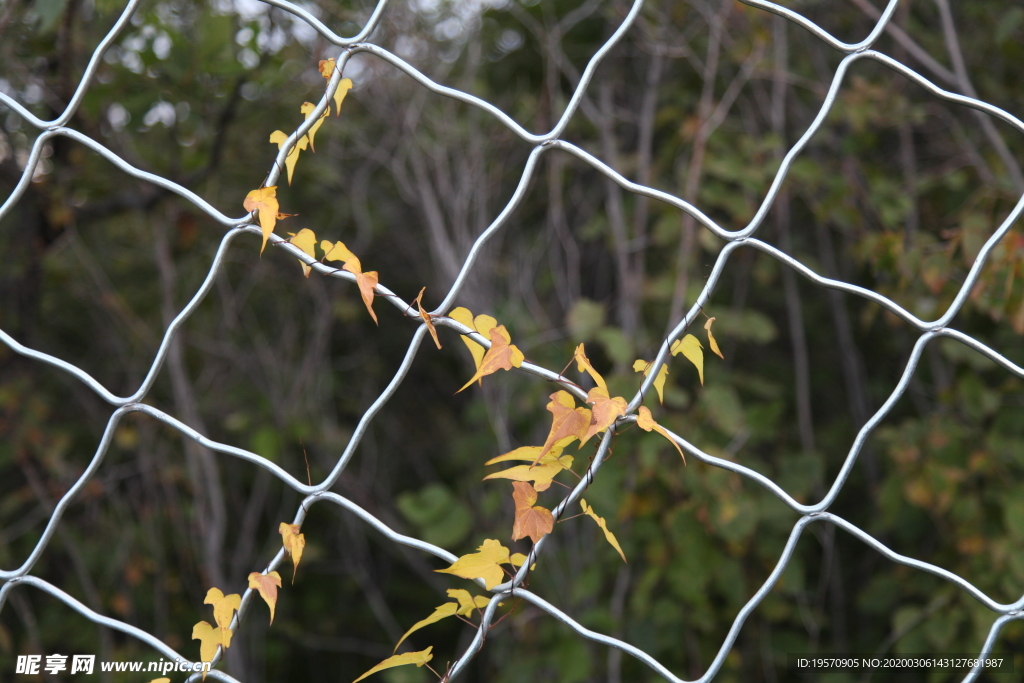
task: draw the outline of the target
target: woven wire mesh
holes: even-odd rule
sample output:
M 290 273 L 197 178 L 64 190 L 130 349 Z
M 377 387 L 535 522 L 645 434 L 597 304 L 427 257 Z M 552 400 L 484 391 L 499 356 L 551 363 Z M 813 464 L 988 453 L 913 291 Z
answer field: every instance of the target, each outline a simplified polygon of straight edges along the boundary
M 634 414 L 668 358 L 672 341 L 679 339 L 707 305 L 733 253 L 744 247 L 762 251 L 818 286 L 846 293 L 878 304 L 920 332 L 901 377 L 888 398 L 859 431 L 826 495 L 815 504 L 801 504 L 770 478 L 739 464 L 708 454 L 682 436 L 671 434 L 687 454 L 710 466 L 733 472 L 762 486 L 799 515 L 773 571 L 738 613 L 701 681 L 711 681 L 721 669 L 746 620 L 778 582 L 807 526 L 825 522 L 844 530 L 891 561 L 936 576 L 959 587 L 995 614 L 980 655 L 990 654 L 1004 625 L 1021 616 L 1024 598 L 1009 604 L 999 603 L 964 578 L 935 565 L 898 554 L 855 525 L 829 511 L 853 470 L 869 436 L 905 393 L 928 343 L 947 336 L 987 357 L 1012 374 L 1024 378 L 1024 369 L 974 338 L 949 326 L 962 309 L 990 254 L 1024 211 L 1024 196 L 985 242 L 949 308 L 935 320 L 924 321 L 882 294 L 846 282 L 822 277 L 787 253 L 757 238 L 792 164 L 819 129 L 835 103 L 850 66 L 861 60 L 873 60 L 919 85 L 936 98 L 969 107 L 996 118 L 1024 134 L 1024 122 L 1004 110 L 973 97 L 944 90 L 905 64 L 872 48 L 891 20 L 899 2 L 891 0 L 867 37 L 856 43 L 843 43 L 799 13 L 769 2 L 744 0 L 746 4 L 782 16 L 845 55 L 837 68 L 816 118 L 786 154 L 754 217 L 744 227 L 729 231 L 685 199 L 626 179 L 607 163 L 562 138 L 602 60 L 631 29 L 645 3 L 636 0 L 615 31 L 590 59 L 569 102 L 553 128 L 545 133 L 530 132 L 493 104 L 462 91 L 441 85 L 370 39 L 389 6 L 387 0 L 380 0 L 360 32 L 351 37 L 339 36 L 304 8 L 283 0 L 262 0 L 295 16 L 337 47 L 337 66 L 316 109 L 282 146 L 264 184 L 275 185 L 289 151 L 326 110 L 352 56 L 368 52 L 413 78 L 423 88 L 474 107 L 489 115 L 533 147 L 512 197 L 475 241 L 442 303 L 431 313 L 435 323 L 490 347 L 490 341 L 445 315 L 457 301 L 485 244 L 503 227 L 522 202 L 542 155 L 556 151 L 573 155 L 630 192 L 660 201 L 688 214 L 725 243 L 699 295 L 664 340 L 646 380 L 630 402 L 627 413 L 606 432 L 583 478 L 552 512 L 556 520 L 585 493 L 607 457 L 616 431 L 637 420 Z M 66 125 L 79 107 L 104 54 L 127 25 L 141 0 L 131 0 L 105 38 L 98 44 L 74 94 L 63 113 L 52 121 L 41 120 L 10 96 L 0 93 L 0 102 L 39 130 L 18 185 L 0 208 L 1 220 L 22 197 L 33 177 L 47 141 L 61 135 L 102 155 L 122 172 L 179 195 L 227 228 L 201 287 L 168 326 L 143 382 L 131 396 L 117 396 L 75 364 L 27 347 L 0 329 L 0 339 L 15 352 L 70 374 L 114 408 L 89 467 L 57 503 L 36 546 L 19 568 L 0 571 L 0 608 L 17 585 L 31 586 L 52 596 L 95 623 L 136 638 L 169 659 L 188 660 L 165 643 L 131 624 L 97 613 L 61 589 L 31 573 L 52 540 L 65 511 L 100 468 L 121 419 L 130 412 L 144 413 L 217 453 L 233 456 L 265 470 L 304 497 L 292 521 L 301 525 L 312 506 L 324 502 L 342 507 L 391 541 L 452 562 L 458 558 L 443 548 L 396 532 L 350 499 L 330 491 L 353 458 L 371 422 L 404 381 L 428 330 L 409 303 L 380 283 L 375 292 L 418 326 L 394 377 L 363 415 L 330 474 L 317 485 L 303 483 L 275 463 L 252 452 L 212 440 L 175 417 L 144 403 L 166 360 L 176 332 L 210 292 L 231 242 L 244 233 L 260 233 L 253 216 L 229 217 L 185 187 L 135 167 L 92 138 Z M 639 646 L 588 629 L 543 597 L 521 587 L 529 568 L 543 551 L 546 537 L 534 545 L 529 558 L 513 579 L 491 589 L 496 598 L 514 593 L 589 640 L 622 650 L 671 682 L 682 680 Z M 500 601 L 492 599 L 470 644 L 448 670 L 446 681 L 456 678 L 482 647 Z M 278 235 L 271 236 L 270 244 L 305 262 L 321 276 L 355 282 L 353 274 L 320 264 Z M 555 371 L 525 362 L 520 371 L 558 383 L 584 401 L 587 394 Z M 250 588 L 244 595 L 231 628 L 242 629 L 255 594 Z M 287 557 L 282 549 L 267 563 L 264 574 L 280 567 Z M 214 669 L 209 675 L 217 680 L 234 681 L 230 675 Z M 975 680 L 981 669 L 975 666 L 964 680 Z

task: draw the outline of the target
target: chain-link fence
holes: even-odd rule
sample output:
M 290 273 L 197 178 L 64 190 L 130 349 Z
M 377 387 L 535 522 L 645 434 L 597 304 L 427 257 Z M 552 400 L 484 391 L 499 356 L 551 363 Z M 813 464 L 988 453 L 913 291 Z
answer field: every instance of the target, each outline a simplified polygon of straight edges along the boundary
M 337 47 L 337 66 L 318 105 L 281 147 L 264 185 L 275 186 L 293 145 L 309 132 L 329 106 L 351 58 L 362 53 L 373 55 L 413 79 L 422 88 L 481 110 L 531 146 L 516 191 L 473 244 L 441 304 L 430 313 L 435 323 L 489 347 L 488 339 L 445 315 L 456 305 L 485 245 L 504 227 L 520 205 L 544 154 L 571 154 L 627 191 L 668 205 L 688 215 L 724 243 L 700 293 L 681 320 L 674 320 L 648 375 L 623 416 L 606 432 L 583 478 L 552 511 L 556 521 L 581 497 L 602 468 L 617 431 L 636 422 L 636 411 L 670 354 L 670 346 L 700 317 L 734 254 L 743 249 L 759 250 L 818 286 L 872 301 L 920 332 L 900 379 L 886 401 L 859 430 L 828 492 L 815 504 L 801 504 L 772 479 L 735 462 L 710 455 L 681 435 L 671 435 L 687 454 L 705 464 L 741 475 L 761 486 L 799 515 L 773 571 L 737 614 L 713 661 L 698 681 L 712 680 L 720 672 L 746 621 L 781 578 L 805 529 L 815 523 L 833 524 L 896 563 L 934 575 L 957 586 L 991 610 L 994 617 L 980 657 L 992 652 L 1003 626 L 1019 617 L 1024 600 L 1001 604 L 963 578 L 940 567 L 896 553 L 866 531 L 828 511 L 847 482 L 870 435 L 907 391 L 928 344 L 946 336 L 984 355 L 1015 376 L 1024 377 L 1024 370 L 995 350 L 949 325 L 963 308 L 992 252 L 1024 211 L 1024 196 L 983 244 L 950 307 L 935 319 L 927 322 L 878 292 L 820 275 L 784 251 L 757 237 L 780 194 L 789 170 L 824 123 L 846 81 L 849 69 L 860 60 L 872 60 L 915 82 L 937 99 L 975 109 L 1024 133 L 1024 122 L 1009 113 L 970 95 L 947 91 L 900 61 L 872 49 L 897 11 L 898 0 L 889 1 L 870 34 L 855 44 L 842 42 L 797 12 L 769 2 L 743 0 L 746 4 L 781 16 L 843 54 L 815 120 L 784 155 L 770 187 L 748 225 L 728 230 L 684 198 L 629 180 L 609 164 L 562 137 L 604 58 L 633 27 L 645 3 L 636 0 L 612 35 L 589 60 L 569 101 L 549 132 L 531 132 L 494 105 L 464 91 L 435 82 L 394 53 L 372 42 L 374 32 L 389 6 L 381 0 L 356 36 L 341 37 L 304 7 L 281 0 L 263 1 L 291 14 Z M 261 234 L 253 215 L 234 217 L 223 214 L 203 198 L 175 182 L 133 166 L 92 137 L 67 126 L 92 84 L 105 53 L 129 23 L 141 0 L 131 1 L 94 53 L 64 113 L 50 121 L 41 120 L 10 95 L 0 93 L 0 102 L 39 131 L 17 186 L 0 208 L 2 220 L 26 193 L 49 141 L 61 136 L 96 152 L 124 173 L 180 196 L 227 229 L 202 285 L 169 324 L 144 380 L 130 396 L 119 396 L 72 363 L 25 346 L 1 329 L 0 340 L 20 355 L 51 366 L 78 379 L 114 409 L 89 466 L 55 506 L 33 552 L 18 567 L 1 571 L 0 607 L 18 587 L 29 586 L 53 596 L 94 623 L 132 636 L 171 660 L 187 659 L 159 639 L 128 623 L 96 612 L 63 590 L 31 573 L 57 532 L 63 514 L 99 470 L 121 420 L 129 413 L 144 413 L 218 454 L 233 456 L 265 470 L 304 497 L 291 522 L 302 525 L 311 507 L 321 502 L 340 506 L 389 540 L 454 563 L 457 557 L 443 548 L 396 532 L 351 500 L 332 491 L 359 448 L 370 423 L 403 383 L 429 330 L 413 307 L 380 282 L 375 293 L 417 327 L 397 373 L 363 415 L 329 475 L 318 484 L 305 484 L 276 463 L 242 448 L 214 441 L 181 420 L 145 402 L 174 346 L 175 334 L 213 288 L 231 242 L 244 233 Z M 546 538 L 537 542 L 516 577 L 491 589 L 496 598 L 514 594 L 571 628 L 581 637 L 625 652 L 670 681 L 682 680 L 637 645 L 586 628 L 548 599 L 521 587 L 532 563 L 542 559 Z M 474 638 L 448 670 L 445 680 L 455 679 L 483 646 L 500 600 L 491 599 Z M 323 265 L 275 233 L 269 244 L 308 264 L 318 276 L 356 282 L 354 274 Z M 556 383 L 585 401 L 586 393 L 553 370 L 525 362 L 519 371 Z M 231 629 L 244 629 L 255 590 L 245 592 Z M 267 562 L 264 573 L 272 571 L 287 559 L 283 549 Z M 218 680 L 236 680 L 215 669 L 209 675 Z M 964 680 L 975 680 L 982 669 L 976 666 Z

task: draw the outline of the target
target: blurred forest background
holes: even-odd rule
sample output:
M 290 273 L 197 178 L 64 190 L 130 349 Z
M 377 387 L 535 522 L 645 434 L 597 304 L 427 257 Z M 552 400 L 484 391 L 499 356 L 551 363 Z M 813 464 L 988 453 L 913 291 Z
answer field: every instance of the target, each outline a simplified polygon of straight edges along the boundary
M 996 120 L 943 102 L 875 62 L 854 64 L 823 128 L 795 164 L 760 236 L 820 273 L 876 290 L 931 320 L 949 305 L 975 255 L 1024 190 L 1024 139 Z M 795 25 L 732 0 L 650 1 L 629 34 L 604 60 L 565 136 L 631 179 L 688 198 L 730 230 L 745 226 L 762 200 L 782 156 L 816 115 L 841 55 Z M 918 333 L 874 303 L 815 287 L 761 252 L 743 248 L 732 258 L 708 308 L 726 359 L 709 358 L 703 388 L 692 366 L 676 358 L 658 420 L 699 447 L 762 472 L 804 503 L 826 492 L 859 429 L 895 388 Z M 214 290 L 185 325 L 148 401 L 216 440 L 253 450 L 306 480 L 306 453 L 314 482 L 330 471 L 359 417 L 392 377 L 416 326 L 379 302 L 380 327 L 373 325 L 351 283 L 303 276 L 293 258 L 246 235 L 234 243 Z M 659 436 L 624 432 L 586 497 L 618 535 L 630 563 L 624 565 L 587 519 L 559 524 L 529 585 L 588 627 L 636 643 L 685 678 L 705 672 L 737 612 L 773 569 L 797 515 L 749 480 L 680 456 Z M 48 144 L 27 195 L 0 224 L 0 327 L 23 344 L 75 363 L 119 395 L 133 392 L 145 375 L 167 324 L 203 280 L 225 229 L 173 194 L 129 177 L 80 144 L 57 136 Z M 435 95 L 373 56 L 359 55 L 345 70 L 356 86 L 277 194 L 291 218 L 278 228 L 342 240 L 397 294 L 437 306 L 473 241 L 509 199 L 531 147 L 481 111 Z M 573 156 L 545 152 L 523 204 L 486 249 L 459 304 L 498 317 L 530 360 L 557 371 L 580 342 L 616 392 L 631 396 L 640 384 L 632 360 L 651 357 L 701 288 L 722 243 L 678 210 L 628 194 Z M 300 104 L 324 93 L 316 61 L 337 54 L 298 19 L 252 0 L 146 0 L 110 51 L 71 124 L 138 167 L 174 179 L 233 216 L 273 163 L 272 130 L 294 130 Z M 277 523 L 291 520 L 300 497 L 257 467 L 203 450 L 153 419 L 135 413 L 123 421 L 100 472 L 67 513 L 35 572 L 96 610 L 141 627 L 197 659 L 191 624 L 209 617 L 203 598 L 210 586 L 239 593 L 280 547 Z M 1019 598 L 1024 581 L 1024 384 L 982 356 L 949 339 L 930 343 L 906 395 L 873 434 L 833 510 L 900 552 L 959 573 L 1000 602 Z M 545 439 L 550 385 L 522 373 L 502 373 L 456 396 L 473 365 L 457 335 L 441 329 L 442 350 L 422 348 L 408 378 L 377 419 L 335 489 L 397 529 L 466 554 L 486 538 L 509 539 L 508 484 L 482 481 L 485 459 Z M 717 681 L 799 680 L 786 666 L 786 652 L 977 653 L 995 615 L 953 585 L 888 561 L 841 531 L 816 523 L 804 536 L 781 582 L 748 620 Z M 226 671 L 246 681 L 349 681 L 389 654 L 398 636 L 466 582 L 432 572 L 443 563 L 389 543 L 341 509 L 318 505 L 304 525 L 308 553 L 292 587 L 288 568 L 273 627 L 258 609 L 249 616 L 228 653 Z M 559 117 L 587 62 L 629 11 L 624 0 L 419 0 L 391 4 L 374 39 L 436 80 L 491 101 L 531 131 L 547 131 Z M 18 567 L 38 540 L 54 504 L 89 464 L 112 409 L 75 379 L 0 346 L 0 567 Z M 904 2 L 877 47 L 945 87 L 1024 114 L 1024 9 L 1014 0 Z M 94 48 L 124 7 L 116 0 L 9 0 L 0 7 L 0 88 L 44 118 L 63 111 Z M 654 681 L 656 675 L 525 605 L 494 628 L 467 681 Z M 0 615 L 0 671 L 13 671 L 16 654 L 93 653 L 108 661 L 155 657 L 132 638 L 95 626 L 44 593 L 15 589 Z M 1024 236 L 1018 226 L 1001 242 L 954 326 L 1024 364 Z M 878 0 L 786 2 L 843 40 L 860 41 L 875 23 Z M 11 194 L 38 131 L 0 107 L 0 197 Z M 474 631 L 453 619 L 411 636 L 413 650 L 433 644 L 437 663 L 455 659 Z M 354 34 L 373 10 L 368 1 L 304 3 L 342 36 Z M 429 671 L 407 667 L 379 675 L 389 683 L 428 682 Z M 1024 625 L 1005 628 L 996 652 L 1024 649 Z M 900 680 L 954 681 L 950 671 Z M 836 672 L 831 683 L 862 679 Z

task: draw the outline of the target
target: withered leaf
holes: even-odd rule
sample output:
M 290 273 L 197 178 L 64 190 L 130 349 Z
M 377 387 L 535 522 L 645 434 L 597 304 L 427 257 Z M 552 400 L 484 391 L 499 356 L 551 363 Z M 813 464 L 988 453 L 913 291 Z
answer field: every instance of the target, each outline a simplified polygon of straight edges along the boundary
M 437 348 L 441 349 L 442 347 L 430 314 L 423 308 L 422 300 L 426 287 L 422 287 L 414 302 L 417 306 L 417 310 L 419 315 L 427 327 L 430 334 Z
M 282 537 L 282 543 L 285 550 L 291 557 L 293 561 L 293 574 L 292 583 L 294 584 L 295 577 L 305 546 L 305 540 L 304 536 L 300 531 L 300 525 L 296 524 L 290 524 L 282 522 L 279 526 L 279 532 Z
M 537 543 L 542 537 L 552 531 L 554 523 L 552 513 L 548 509 L 534 505 L 538 499 L 537 491 L 528 483 L 520 481 L 512 482 L 513 490 L 513 498 L 515 505 L 515 517 L 512 535 L 512 540 L 518 540 L 525 537 L 530 537 L 533 543 Z
M 625 414 L 628 404 L 624 397 L 609 397 L 607 387 L 597 386 L 588 391 L 587 402 L 593 405 L 591 421 L 585 434 L 581 439 L 581 446 L 587 442 L 593 435 L 605 430 L 615 422 L 616 418 Z
M 500 370 L 509 370 L 513 367 L 520 367 L 526 358 L 522 353 L 511 341 L 510 335 L 503 324 L 489 330 L 488 336 L 492 344 L 483 357 L 476 373 L 456 393 L 463 391 L 479 379 Z
M 577 439 L 581 439 L 589 429 L 592 417 L 591 409 L 577 407 L 573 396 L 564 390 L 560 390 L 550 395 L 551 400 L 545 408 L 554 415 L 549 434 L 534 464 L 550 452 L 552 448 L 559 446 L 563 447 Z
M 275 615 L 276 603 L 278 595 L 278 590 L 282 584 L 282 580 L 280 574 L 276 571 L 272 571 L 266 574 L 255 572 L 250 573 L 248 577 L 248 588 L 257 590 L 268 606 L 270 611 L 270 624 L 272 624 Z
M 324 260 L 343 262 L 342 269 L 354 275 L 364 304 L 375 323 L 379 324 L 377 317 L 373 309 L 373 303 L 375 295 L 375 288 L 379 282 L 378 271 L 363 272 L 360 260 L 340 240 L 332 244 L 327 240 L 323 240 L 320 245 L 321 250 L 325 252 Z

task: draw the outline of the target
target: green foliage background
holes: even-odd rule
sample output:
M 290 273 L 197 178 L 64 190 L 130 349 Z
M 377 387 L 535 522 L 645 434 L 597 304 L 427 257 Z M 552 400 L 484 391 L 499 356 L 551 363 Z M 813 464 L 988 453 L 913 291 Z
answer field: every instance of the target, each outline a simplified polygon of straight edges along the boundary
M 819 272 L 879 291 L 921 317 L 934 318 L 949 305 L 978 249 L 1024 191 L 973 113 L 940 102 L 887 69 L 865 60 L 853 66 L 825 126 L 791 170 L 779 203 L 759 234 Z M 815 115 L 841 56 L 810 35 L 752 7 L 695 2 L 649 3 L 634 29 L 607 57 L 565 135 L 628 177 L 686 197 L 732 230 L 751 219 L 785 153 Z M 621 435 L 587 497 L 619 537 L 630 563 L 624 566 L 586 519 L 560 523 L 529 585 L 590 628 L 637 643 L 682 677 L 698 677 L 712 660 L 738 610 L 770 573 L 797 517 L 769 493 L 741 477 L 680 458 L 663 439 L 634 430 Z M 821 499 L 859 428 L 895 388 L 917 334 L 872 302 L 817 289 L 752 248 L 735 254 L 709 307 L 726 360 L 709 359 L 705 387 L 682 359 L 673 360 L 664 408 L 647 399 L 658 420 L 705 450 L 762 472 L 804 503 Z M 302 275 L 294 260 L 248 236 L 236 241 L 212 293 L 184 326 L 181 346 L 147 400 L 220 441 L 254 450 L 301 478 L 323 479 L 361 415 L 393 376 L 415 327 L 378 301 L 379 329 L 367 317 L 354 286 Z M 0 223 L 0 326 L 23 343 L 77 364 L 117 394 L 133 392 L 147 371 L 166 325 L 203 280 L 224 230 L 180 198 L 127 177 L 82 146 L 57 136 L 23 201 Z M 640 383 L 631 361 L 649 357 L 700 289 L 722 244 L 671 208 L 621 192 L 590 167 L 561 152 L 546 152 L 522 206 L 483 254 L 460 305 L 497 317 L 531 361 L 558 370 L 581 341 L 616 393 L 631 396 Z M 426 284 L 428 306 L 439 303 L 473 240 L 510 198 L 530 148 L 489 116 L 427 92 L 389 65 L 362 55 L 346 73 L 356 82 L 340 118 L 327 121 L 279 197 L 290 218 L 278 228 L 342 240 L 407 301 Z M 323 94 L 316 61 L 334 53 L 284 12 L 242 4 L 158 0 L 144 3 L 104 62 L 72 124 L 137 166 L 180 182 L 233 216 L 273 162 L 269 132 L 297 127 L 300 104 Z M 100 472 L 71 508 L 34 572 L 97 610 L 146 629 L 193 658 L 192 623 L 209 617 L 202 599 L 210 585 L 238 593 L 280 546 L 276 524 L 293 516 L 299 498 L 256 467 L 201 451 L 152 419 L 126 417 Z M 874 433 L 833 510 L 903 554 L 958 572 L 1000 602 L 1018 599 L 1024 579 L 1024 391 L 1020 380 L 953 340 L 930 343 L 906 395 Z M 542 443 L 550 421 L 543 407 L 552 388 L 531 377 L 504 372 L 455 397 L 473 366 L 457 336 L 442 330 L 443 351 L 423 347 L 407 380 L 376 421 L 335 489 L 399 530 L 465 554 L 486 538 L 508 539 L 512 515 L 507 482 L 483 482 L 485 460 L 518 446 Z M 811 525 L 779 585 L 750 618 L 717 681 L 799 680 L 785 665 L 787 652 L 977 652 L 994 616 L 970 597 L 934 577 L 893 564 L 831 526 Z M 433 573 L 439 562 L 388 543 L 344 512 L 319 505 L 304 524 L 308 552 L 294 585 L 284 585 L 273 628 L 256 608 L 235 638 L 225 669 L 246 681 L 348 681 L 390 653 L 397 638 L 465 582 Z M 442 0 L 390 7 L 375 39 L 438 81 L 486 98 L 534 132 L 551 129 L 590 56 L 620 24 L 624 2 L 452 3 Z M 90 461 L 111 410 L 76 380 L 0 348 L 0 567 L 18 567 L 34 546 L 53 507 Z M 93 48 L 122 8 L 111 0 L 35 0 L 0 7 L 0 86 L 45 118 L 63 109 Z M 640 664 L 580 639 L 541 612 L 522 606 L 492 631 L 467 680 L 639 681 L 657 678 Z M 0 671 L 13 671 L 16 654 L 93 652 L 110 661 L 153 657 L 133 639 L 96 627 L 43 593 L 18 588 L 0 613 Z M 1018 115 L 1023 112 L 1024 12 L 1012 1 L 984 0 L 953 7 L 966 66 L 980 97 Z M 1018 226 L 1002 241 L 954 326 L 1024 364 L 1024 238 Z M 919 2 L 900 9 L 894 22 L 941 65 L 950 63 L 937 4 Z M 11 193 L 37 131 L 6 109 L 0 112 L 0 189 Z M 857 5 L 808 1 L 793 5 L 841 39 L 860 40 L 874 23 Z M 473 630 L 451 619 L 411 636 L 413 650 L 432 645 L 441 666 L 467 646 Z M 354 34 L 371 6 L 322 2 L 309 5 L 339 33 Z M 877 47 L 934 77 L 906 48 L 885 35 Z M 1024 627 L 1011 623 L 996 647 L 1004 653 L 1024 648 Z M 426 670 L 401 669 L 380 676 L 391 683 L 429 681 Z M 1020 135 L 995 124 L 1012 159 L 1024 158 Z M 900 680 L 948 681 L 953 672 L 902 674 Z M 780 82 L 784 117 L 772 115 Z M 861 680 L 839 673 L 820 681 Z

